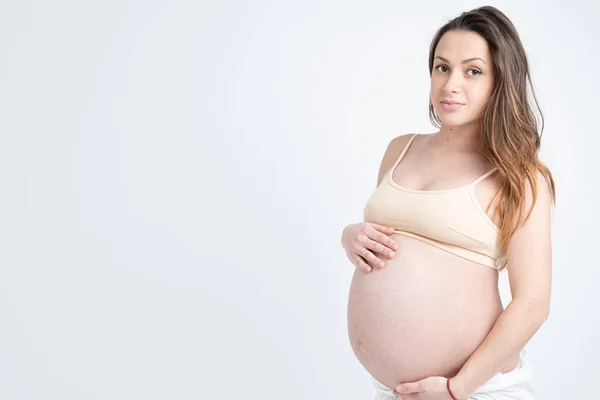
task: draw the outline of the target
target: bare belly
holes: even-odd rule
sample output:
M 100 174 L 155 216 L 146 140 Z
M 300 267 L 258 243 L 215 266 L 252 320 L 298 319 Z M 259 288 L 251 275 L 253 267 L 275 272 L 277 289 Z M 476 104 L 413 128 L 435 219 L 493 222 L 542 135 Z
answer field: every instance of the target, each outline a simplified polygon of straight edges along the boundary
M 356 267 L 351 283 L 347 313 L 350 344 L 358 360 L 375 379 L 389 387 L 396 387 L 399 383 L 419 380 L 429 376 L 454 376 L 489 333 L 503 309 L 498 289 L 498 272 L 491 268 L 461 258 L 422 241 L 394 233 L 391 237 L 400 245 L 393 260 L 384 257 L 385 267 L 366 273 Z M 515 354 L 511 360 L 501 371 L 508 372 L 517 366 L 520 354 Z

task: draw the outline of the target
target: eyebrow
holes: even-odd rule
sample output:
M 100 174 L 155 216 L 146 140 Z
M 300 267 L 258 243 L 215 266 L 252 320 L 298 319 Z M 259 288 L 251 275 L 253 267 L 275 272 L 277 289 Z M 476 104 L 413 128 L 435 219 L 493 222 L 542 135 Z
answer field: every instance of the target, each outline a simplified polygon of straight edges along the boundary
M 471 58 L 464 60 L 463 60 L 461 64 L 465 64 L 471 61 L 477 60 L 481 60 L 483 63 L 487 65 L 484 60 L 478 57 L 474 57 L 476 58 Z M 436 56 L 435 58 L 438 58 L 446 62 L 450 62 L 448 60 L 440 56 Z

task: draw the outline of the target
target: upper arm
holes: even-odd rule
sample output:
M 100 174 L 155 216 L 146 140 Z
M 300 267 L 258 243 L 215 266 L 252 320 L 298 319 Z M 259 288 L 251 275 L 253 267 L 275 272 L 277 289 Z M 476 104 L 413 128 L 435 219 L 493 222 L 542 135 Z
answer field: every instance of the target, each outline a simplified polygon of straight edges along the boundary
M 507 269 L 513 300 L 518 299 L 541 307 L 548 314 L 550 302 L 552 257 L 551 240 L 551 194 L 548 182 L 541 172 L 537 171 L 536 176 L 537 198 L 527 222 L 516 231 L 508 242 L 506 255 L 508 263 Z M 528 213 L 533 202 L 533 197 L 530 182 L 526 180 L 524 217 Z
M 396 137 L 391 140 L 388 145 L 386 149 L 380 165 L 379 170 L 377 181 L 377 185 L 378 187 L 382 180 L 385 175 L 393 166 L 398 157 L 412 135 L 413 134 L 405 134 Z

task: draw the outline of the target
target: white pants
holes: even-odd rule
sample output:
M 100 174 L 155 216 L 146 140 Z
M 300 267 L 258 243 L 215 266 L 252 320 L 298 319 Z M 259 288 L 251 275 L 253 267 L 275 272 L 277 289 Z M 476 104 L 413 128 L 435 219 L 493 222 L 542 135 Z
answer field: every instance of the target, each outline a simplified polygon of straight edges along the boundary
M 526 354 L 526 350 L 522 350 L 520 354 L 520 360 L 518 366 L 514 369 L 506 373 L 498 372 L 489 380 L 472 393 L 468 400 L 535 400 L 536 393 L 531 383 L 531 379 L 533 375 L 533 368 Z M 393 389 L 386 386 L 372 378 L 376 391 L 376 395 L 375 400 L 402 400 L 402 397 L 395 397 L 393 393 Z

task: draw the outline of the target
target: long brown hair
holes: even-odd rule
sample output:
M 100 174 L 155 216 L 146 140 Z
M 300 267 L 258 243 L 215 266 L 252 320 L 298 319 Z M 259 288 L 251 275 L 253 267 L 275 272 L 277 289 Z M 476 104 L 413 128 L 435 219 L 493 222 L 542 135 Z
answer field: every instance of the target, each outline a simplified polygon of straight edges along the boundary
M 530 217 L 532 206 L 523 220 L 523 214 L 526 197 L 526 179 L 530 183 L 534 205 L 537 198 L 536 180 L 538 171 L 542 173 L 550 188 L 552 202 L 556 205 L 556 193 L 554 180 L 550 171 L 538 158 L 544 124 L 544 118 L 536 97 L 531 81 L 526 53 L 516 29 L 507 16 L 493 6 L 483 6 L 461 14 L 444 25 L 436 32 L 430 46 L 429 59 L 429 71 L 431 77 L 435 50 L 441 38 L 446 32 L 458 30 L 478 33 L 486 40 L 493 58 L 494 72 L 494 85 L 490 100 L 482 114 L 480 131 L 485 157 L 497 167 L 500 186 L 490 205 L 496 197 L 500 196 L 496 212 L 501 215 L 500 244 L 505 250 L 510 238 L 521 225 Z M 538 133 L 538 123 L 527 95 L 527 84 L 528 80 L 532 95 L 541 118 L 541 128 Z M 441 127 L 441 121 L 429 99 L 429 117 L 434 126 Z M 507 259 L 504 257 L 497 262 L 500 271 L 507 267 Z

